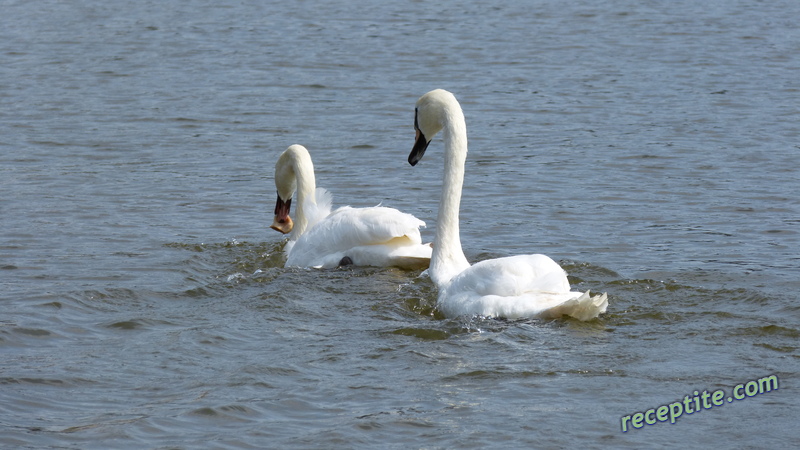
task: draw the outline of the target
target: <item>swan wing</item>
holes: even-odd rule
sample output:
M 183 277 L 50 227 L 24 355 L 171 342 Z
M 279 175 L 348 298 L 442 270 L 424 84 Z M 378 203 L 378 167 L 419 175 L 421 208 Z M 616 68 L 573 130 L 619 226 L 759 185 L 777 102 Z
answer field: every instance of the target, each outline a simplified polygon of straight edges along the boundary
M 394 259 L 404 257 L 430 259 L 430 246 L 422 245 L 419 227 L 425 226 L 424 222 L 409 214 L 388 207 L 353 208 L 346 206 L 334 211 L 301 236 L 294 245 L 287 259 L 286 266 L 313 267 L 336 267 L 346 255 L 357 265 L 371 265 L 375 266 L 404 265 L 391 263 Z
M 425 226 L 425 222 L 411 215 L 392 208 L 378 206 L 365 208 L 353 208 L 346 206 L 338 209 L 331 214 L 325 222 L 325 229 L 331 232 L 329 242 L 338 246 L 350 248 L 359 245 L 372 245 L 385 243 L 395 238 L 406 237 L 416 243 L 422 243 L 419 228 Z
M 571 292 L 565 271 L 550 258 L 544 255 L 521 255 L 483 261 L 472 266 L 454 277 L 446 287 L 440 290 L 438 307 L 448 316 L 473 315 L 513 318 L 529 317 L 546 318 L 555 318 L 567 315 L 583 320 L 589 320 L 606 311 L 607 299 L 605 294 L 592 297 L 589 293 Z

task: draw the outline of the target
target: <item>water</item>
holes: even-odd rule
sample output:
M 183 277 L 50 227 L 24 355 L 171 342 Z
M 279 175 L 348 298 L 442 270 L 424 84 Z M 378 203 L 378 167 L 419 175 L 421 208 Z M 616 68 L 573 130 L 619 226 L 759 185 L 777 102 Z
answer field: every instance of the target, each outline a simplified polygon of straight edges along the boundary
M 220 2 L 3 2 L 0 23 L 0 289 L 0 447 L 45 448 L 314 448 L 644 447 L 683 444 L 781 448 L 796 444 L 800 266 L 800 162 L 799 5 L 795 2 L 507 2 L 500 4 L 434 2 Z M 594 322 L 444 318 L 434 310 L 436 290 L 428 279 L 396 269 L 349 268 L 322 272 L 281 268 L 282 236 L 268 229 L 274 200 L 272 170 L 277 155 L 293 142 L 310 148 L 320 184 L 335 193 L 335 204 L 396 206 L 429 222 L 423 235 L 432 240 L 441 175 L 442 143 L 436 139 L 419 167 L 405 162 L 413 142 L 413 105 L 417 97 L 438 86 L 455 92 L 465 111 L 471 141 L 461 218 L 464 251 L 472 261 L 520 253 L 544 252 L 563 264 L 575 289 L 609 292 L 609 312 Z M 779 390 L 622 433 L 622 417 L 681 400 L 696 391 L 725 389 L 770 375 L 780 378 Z

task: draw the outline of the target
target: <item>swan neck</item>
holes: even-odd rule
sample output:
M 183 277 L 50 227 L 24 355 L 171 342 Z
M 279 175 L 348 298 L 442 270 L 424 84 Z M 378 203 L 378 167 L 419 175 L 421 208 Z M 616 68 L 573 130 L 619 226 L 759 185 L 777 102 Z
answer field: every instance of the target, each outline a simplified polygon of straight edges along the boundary
M 445 151 L 443 184 L 437 219 L 437 228 L 430 268 L 430 274 L 433 281 L 439 286 L 445 285 L 456 275 L 467 268 L 469 264 L 463 252 L 460 240 L 459 212 L 464 176 L 464 169 L 467 153 L 467 140 L 466 127 L 463 115 L 458 106 L 458 112 L 448 115 L 443 128 L 443 135 Z
M 297 206 L 293 229 L 290 235 L 290 240 L 296 240 L 305 232 L 308 226 L 308 218 L 306 213 L 306 209 L 310 205 L 316 204 L 315 194 L 316 186 L 313 164 L 309 156 L 307 154 L 302 157 L 295 158 L 292 162 L 292 167 L 296 178 L 297 188 Z

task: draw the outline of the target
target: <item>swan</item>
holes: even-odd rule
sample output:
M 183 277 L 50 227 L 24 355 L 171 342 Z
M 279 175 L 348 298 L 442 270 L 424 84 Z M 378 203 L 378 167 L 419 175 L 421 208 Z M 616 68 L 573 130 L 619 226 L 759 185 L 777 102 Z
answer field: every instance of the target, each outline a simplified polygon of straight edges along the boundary
M 376 266 L 380 267 L 395 266 L 405 268 L 423 268 L 428 266 L 432 250 L 430 245 L 422 244 L 419 228 L 426 224 L 412 215 L 390 208 L 381 206 L 362 208 L 341 207 L 331 212 L 332 195 L 322 188 L 316 188 L 314 169 L 308 150 L 300 145 L 292 145 L 281 154 L 277 161 L 275 169 L 275 183 L 278 195 L 273 223 L 270 228 L 285 234 L 291 233 L 284 249 L 287 259 L 284 267 L 332 268 L 342 265 Z M 296 191 L 297 195 L 296 216 L 294 222 L 290 216 L 291 201 Z
M 459 232 L 459 211 L 467 150 L 467 136 L 465 119 L 460 105 L 453 94 L 445 90 L 437 89 L 423 95 L 416 103 L 415 118 L 415 143 L 408 159 L 413 167 L 419 162 L 432 139 L 439 131 L 443 132 L 445 150 L 443 183 L 437 218 L 436 234 L 428 274 L 438 289 L 437 308 L 448 317 L 467 315 L 513 318 L 556 318 L 566 315 L 582 320 L 589 320 L 605 312 L 608 304 L 606 294 L 591 296 L 589 292 L 571 292 L 565 271 L 549 257 L 541 254 L 522 255 L 486 260 L 470 265 L 462 250 Z

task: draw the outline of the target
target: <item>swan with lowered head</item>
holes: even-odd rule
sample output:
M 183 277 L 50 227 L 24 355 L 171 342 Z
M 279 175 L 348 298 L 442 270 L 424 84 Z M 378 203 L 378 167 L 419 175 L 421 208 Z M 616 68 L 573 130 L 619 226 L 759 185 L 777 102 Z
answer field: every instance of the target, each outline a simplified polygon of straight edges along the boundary
M 422 244 L 419 227 L 425 226 L 424 222 L 411 215 L 392 208 L 382 207 L 353 208 L 345 206 L 331 212 L 332 197 L 324 188 L 316 188 L 314 169 L 308 150 L 300 145 L 292 145 L 280 155 L 275 168 L 275 181 L 278 195 L 272 228 L 284 234 L 290 233 L 289 240 L 283 250 L 287 256 L 285 267 L 329 268 L 349 264 L 380 267 L 395 266 L 405 268 L 423 268 L 428 266 L 431 254 L 431 246 Z M 297 204 L 295 220 L 290 217 L 291 200 L 296 192 Z
M 470 266 L 462 250 L 459 232 L 459 210 L 467 150 L 467 136 L 465 119 L 460 105 L 453 94 L 445 90 L 437 89 L 423 95 L 416 103 L 415 118 L 416 140 L 408 159 L 412 167 L 419 162 L 433 137 L 442 130 L 445 148 L 443 184 L 438 213 L 435 242 L 428 272 L 439 290 L 437 308 L 447 316 L 472 315 L 512 318 L 555 318 L 567 315 L 582 320 L 589 320 L 605 312 L 608 304 L 606 294 L 592 296 L 588 293 L 571 292 L 565 271 L 549 257 L 541 254 L 513 256 L 482 261 Z

